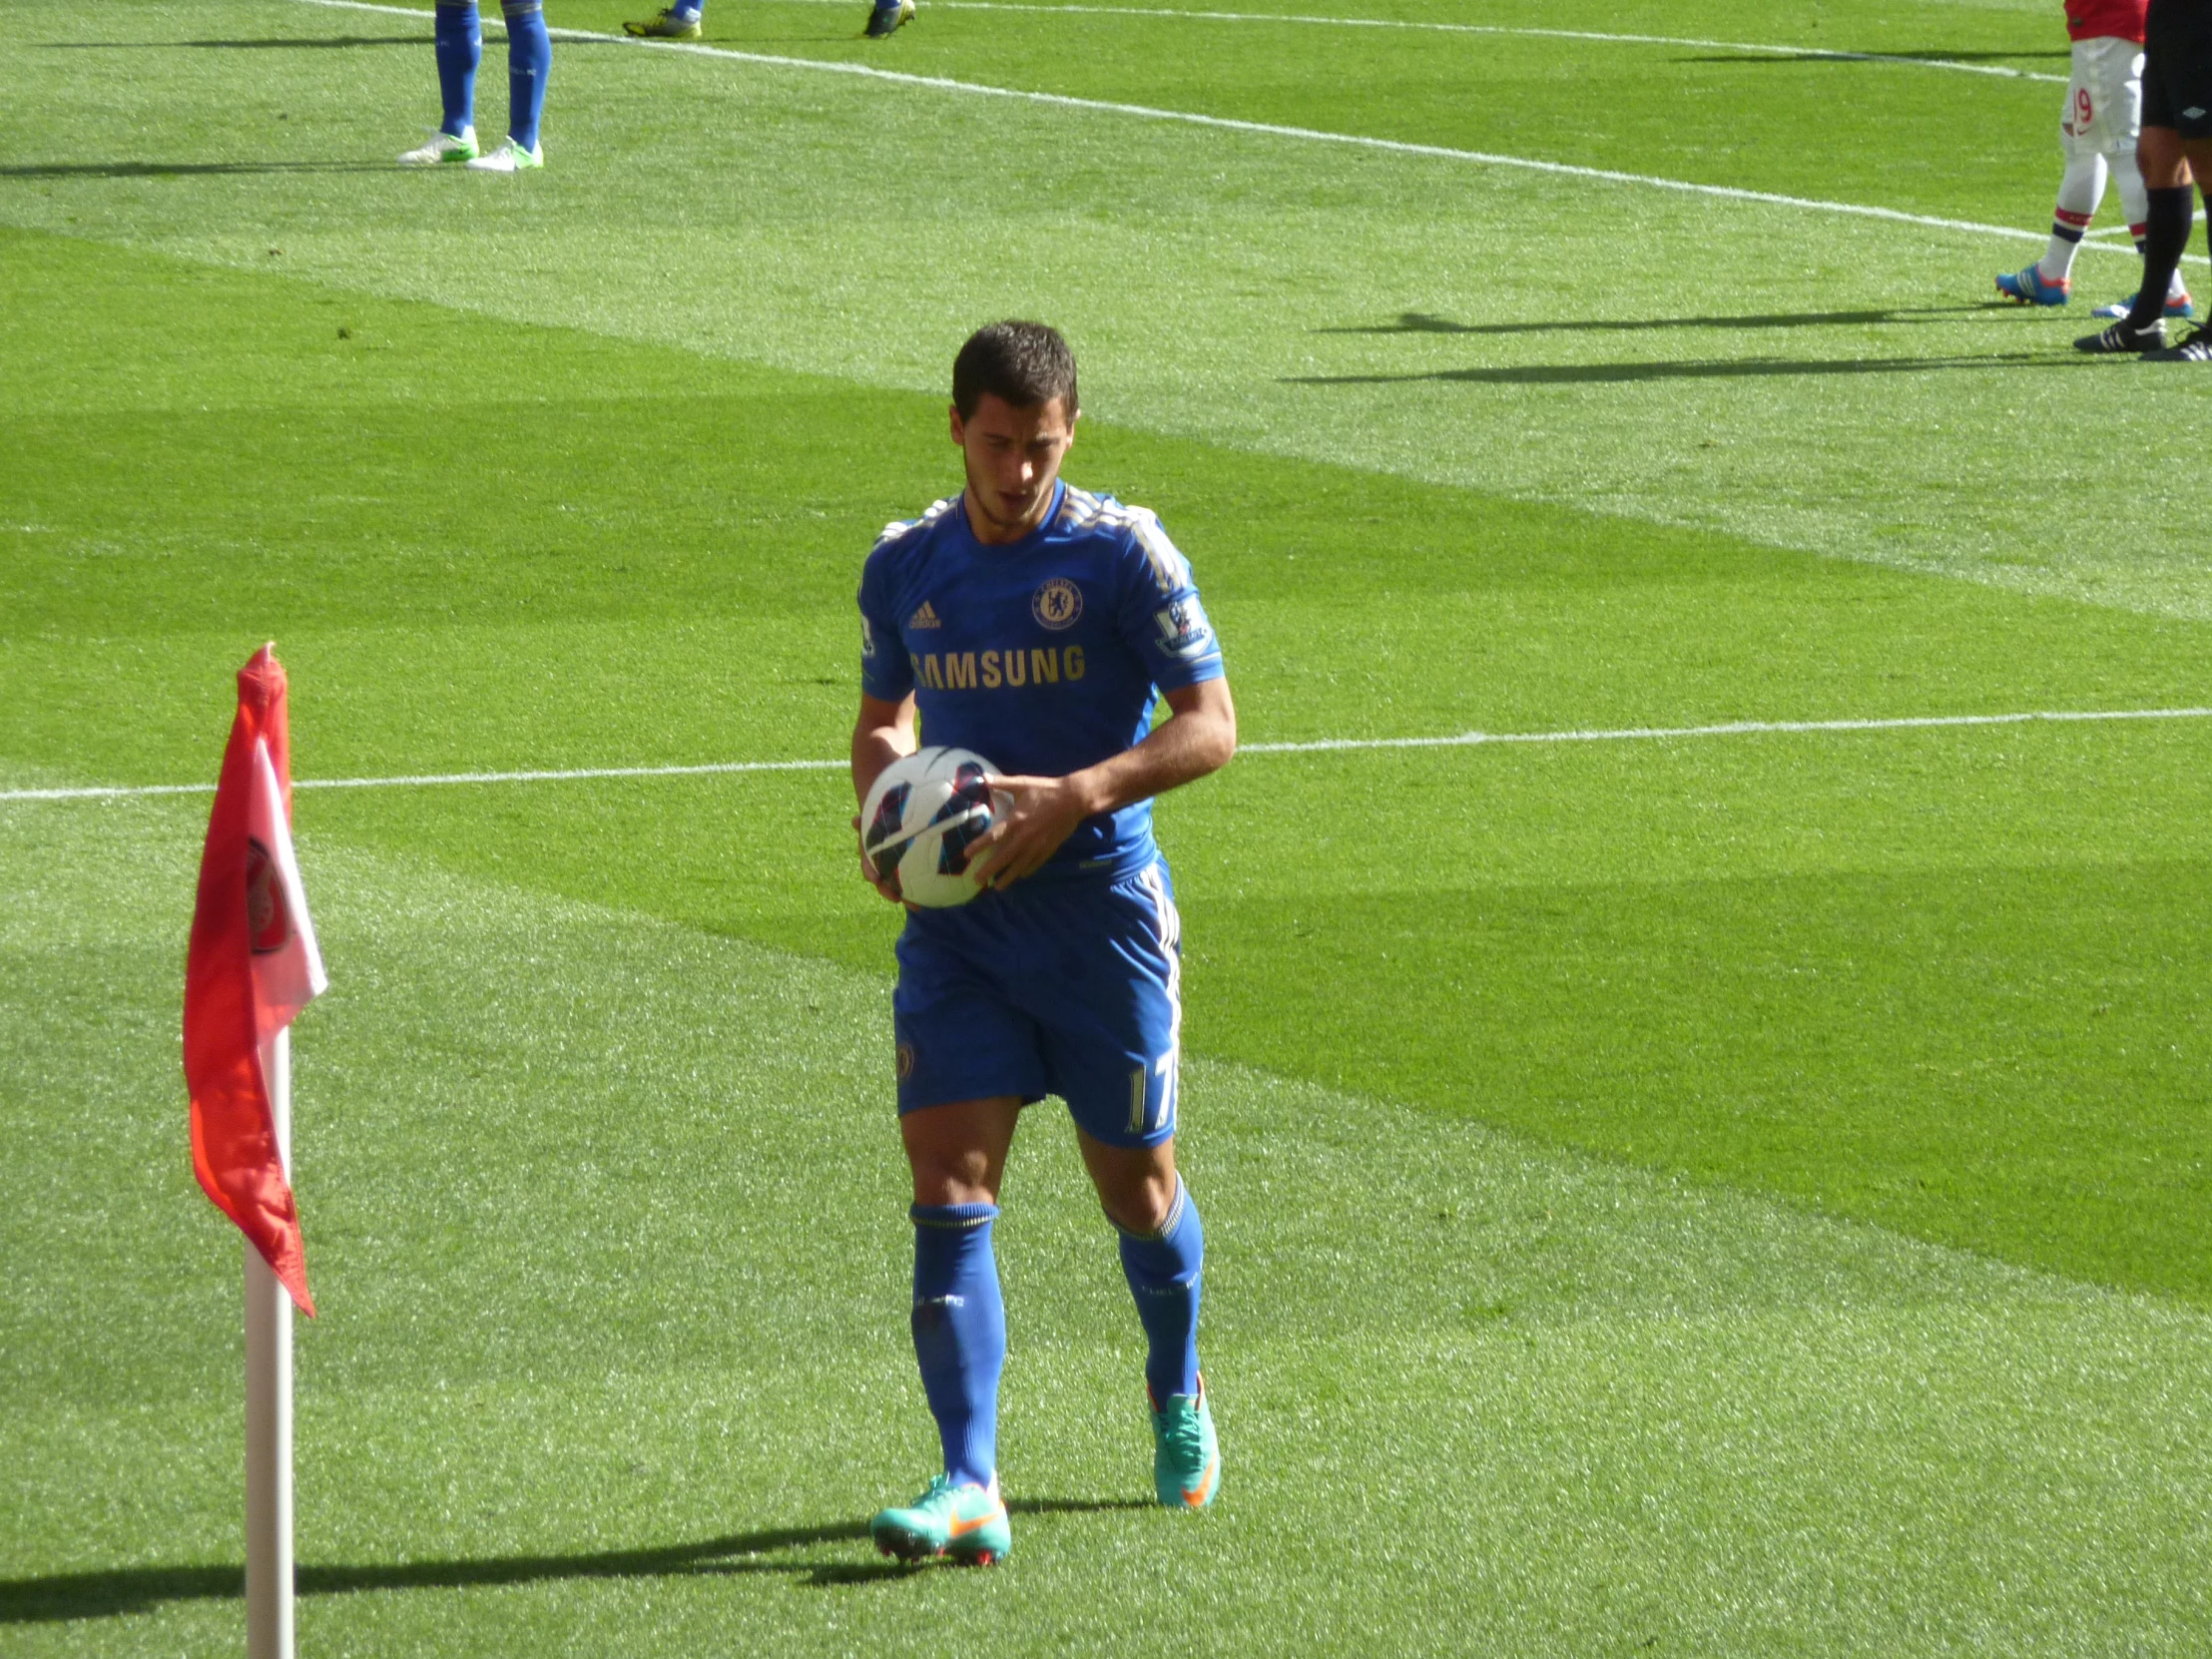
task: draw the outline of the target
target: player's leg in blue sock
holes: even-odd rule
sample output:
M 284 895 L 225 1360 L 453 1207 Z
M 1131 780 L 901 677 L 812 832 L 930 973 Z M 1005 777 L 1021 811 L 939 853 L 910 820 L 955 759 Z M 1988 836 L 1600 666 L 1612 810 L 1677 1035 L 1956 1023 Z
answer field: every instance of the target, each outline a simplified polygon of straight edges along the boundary
M 1168 1216 L 1156 1234 L 1142 1235 L 1121 1230 L 1120 1256 L 1149 1345 L 1146 1378 L 1156 1404 L 1174 1395 L 1194 1395 L 1198 1390 L 1199 1369 L 1197 1339 L 1204 1243 L 1198 1210 L 1178 1176 L 1177 1193 Z
M 539 141 L 539 128 L 551 58 L 551 44 L 543 13 L 542 0 L 501 0 L 509 41 L 510 112 L 508 135 L 523 150 L 536 151 Z
M 915 1351 L 928 1404 L 939 1428 L 946 1472 L 955 1483 L 987 1484 L 994 1478 L 997 1393 L 1007 1344 L 1004 1314 L 991 1237 L 997 1206 L 985 1202 L 944 1206 L 913 1205 L 910 1214 L 915 1226 L 915 1259 L 911 1324 Z
M 458 139 L 473 125 L 474 82 L 481 56 L 481 33 L 478 8 L 473 0 L 455 4 L 442 0 L 434 8 L 434 46 L 443 110 L 440 132 Z

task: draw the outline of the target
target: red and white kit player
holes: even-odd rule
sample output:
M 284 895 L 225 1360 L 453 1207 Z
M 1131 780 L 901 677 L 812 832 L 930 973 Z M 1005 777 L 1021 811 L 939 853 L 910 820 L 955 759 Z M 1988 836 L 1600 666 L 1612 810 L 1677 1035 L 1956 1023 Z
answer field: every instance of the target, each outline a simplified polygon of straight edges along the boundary
M 2018 302 L 2050 306 L 2068 302 L 2073 259 L 2102 199 L 2108 178 L 2117 186 L 2132 238 L 2141 253 L 2148 202 L 2135 156 L 2142 106 L 2143 46 L 2147 0 L 2066 0 L 2065 13 L 2071 42 L 2071 77 L 2059 131 L 2065 162 L 2048 249 L 2037 265 L 1996 276 L 1998 290 Z M 2166 315 L 2191 316 L 2191 303 L 2177 271 L 2169 286 Z M 2125 315 L 2133 297 L 2097 309 L 2097 315 Z

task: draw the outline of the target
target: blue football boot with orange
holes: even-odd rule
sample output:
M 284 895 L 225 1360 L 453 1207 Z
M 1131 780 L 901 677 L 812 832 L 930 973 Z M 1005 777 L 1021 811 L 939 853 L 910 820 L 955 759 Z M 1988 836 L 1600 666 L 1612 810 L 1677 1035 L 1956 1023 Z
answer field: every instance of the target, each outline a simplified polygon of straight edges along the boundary
M 2000 274 L 1995 278 L 1995 285 L 2000 292 L 2015 302 L 2040 306 L 2064 306 L 2070 298 L 2070 279 L 2061 278 L 2054 281 L 2042 276 L 2038 263 L 2016 273 Z

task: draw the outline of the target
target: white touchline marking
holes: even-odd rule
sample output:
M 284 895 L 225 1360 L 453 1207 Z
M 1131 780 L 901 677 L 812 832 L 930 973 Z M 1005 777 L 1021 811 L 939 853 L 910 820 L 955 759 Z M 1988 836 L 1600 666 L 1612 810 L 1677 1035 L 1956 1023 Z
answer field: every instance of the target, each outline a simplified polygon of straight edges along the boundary
M 2015 726 L 2212 719 L 2212 707 L 2105 711 L 2035 711 L 1998 714 L 1768 722 L 1743 721 L 1701 726 L 1582 729 L 1548 732 L 1474 732 L 1428 737 L 1337 739 L 1240 745 L 1239 755 L 1286 755 L 1522 745 L 1679 741 L 1736 736 L 1834 734 Z M 621 779 L 649 779 L 844 770 L 848 760 L 826 759 L 660 766 L 412 775 L 345 779 L 293 779 L 292 790 L 405 788 Z M 91 787 L 0 791 L 0 802 L 45 802 L 213 794 L 213 784 Z
M 930 9 L 968 9 L 1042 14 L 1061 13 L 1105 16 L 1409 31 L 1722 50 L 1813 61 L 1899 65 L 2060 85 L 2070 85 L 2070 77 L 2010 68 L 1902 54 L 1860 52 L 1811 46 L 1752 43 L 1694 38 L 1444 22 L 1087 4 L 1024 3 L 1020 0 L 923 0 Z M 803 0 L 814 4 L 851 6 L 854 0 Z
M 550 36 L 812 72 L 840 75 L 945 92 L 1311 142 L 1648 188 L 2020 241 L 2046 242 L 2046 233 L 1857 204 L 1834 202 L 1504 155 L 1020 89 L 879 69 L 864 65 L 553 27 Z M 379 3 L 375 0 L 298 0 L 306 4 L 419 18 L 429 15 L 417 8 Z M 2085 242 L 2094 251 L 2134 257 L 2132 250 Z
M 2120 711 L 2040 711 L 1986 715 L 1911 717 L 1785 722 L 1737 722 L 1695 727 L 1593 729 L 1531 733 L 1470 732 L 1449 736 L 1382 739 L 1318 740 L 1306 742 L 1241 745 L 1238 754 L 1299 754 L 1367 750 L 1422 749 L 1512 745 L 1683 740 L 1745 735 L 1845 733 L 2014 726 L 2041 723 L 2076 723 L 2212 719 L 2212 707 Z

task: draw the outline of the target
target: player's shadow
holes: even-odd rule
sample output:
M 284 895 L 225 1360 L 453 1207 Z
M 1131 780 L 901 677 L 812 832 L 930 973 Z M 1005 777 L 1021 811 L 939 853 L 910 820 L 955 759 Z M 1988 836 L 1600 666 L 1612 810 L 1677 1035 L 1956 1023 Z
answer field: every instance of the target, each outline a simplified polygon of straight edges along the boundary
M 258 161 L 225 163 L 175 163 L 125 162 L 0 165 L 0 179 L 139 179 L 239 175 L 309 174 L 342 174 L 392 171 L 388 163 L 317 161 Z
M 2003 64 L 2017 60 L 2070 59 L 2070 52 L 2042 50 L 2030 51 L 1948 51 L 1944 50 L 1872 52 L 1808 49 L 1796 52 L 1703 55 L 1678 57 L 1676 62 L 1730 64 L 1788 64 L 1813 62 L 1891 64 Z
M 301 1565 L 295 1569 L 295 1591 L 303 1597 L 374 1591 L 512 1586 L 553 1581 L 778 1573 L 818 1588 L 886 1581 L 908 1576 L 912 1569 L 887 1560 L 813 1560 L 801 1553 L 821 1545 L 858 1542 L 868 1537 L 866 1522 L 854 1520 L 808 1527 L 769 1528 L 678 1545 L 558 1555 L 525 1555 L 393 1563 Z M 151 1566 L 0 1580 L 0 1626 L 122 1616 L 182 1601 L 240 1599 L 244 1593 L 244 1568 L 236 1565 Z M 1023 1514 L 1081 1513 L 1153 1507 L 1138 1499 L 1035 1499 L 1009 1500 L 1008 1509 Z
M 104 41 L 43 43 L 48 50 L 152 50 L 175 49 L 260 50 L 318 50 L 392 46 L 420 47 L 429 43 L 429 37 L 419 34 L 407 36 L 344 36 L 305 38 L 217 39 L 155 42 L 120 42 Z
M 1923 323 L 1996 308 L 1994 304 L 1980 303 L 1948 306 L 1641 319 L 1572 318 L 1512 322 L 1471 324 L 1428 313 L 1409 311 L 1386 323 L 1326 327 L 1314 331 L 1326 334 L 1372 334 L 1426 333 L 1470 335 L 1504 335 L 1561 331 L 1638 332 L 1652 329 L 1747 328 L 1781 328 L 1892 323 Z
M 2015 352 L 1930 357 L 1831 359 L 1793 359 L 1763 358 L 1479 367 L 1396 374 L 1286 376 L 1285 383 L 1324 386 L 1412 384 L 1430 382 L 1506 385 L 1570 385 L 1751 377 L 1842 376 L 2003 368 L 2069 368 L 2088 362 L 2086 358 Z

